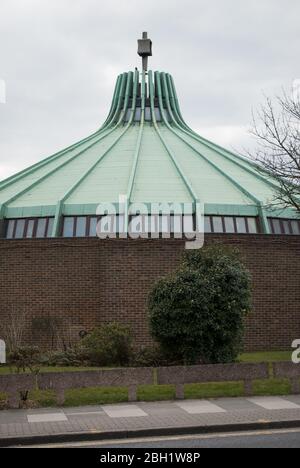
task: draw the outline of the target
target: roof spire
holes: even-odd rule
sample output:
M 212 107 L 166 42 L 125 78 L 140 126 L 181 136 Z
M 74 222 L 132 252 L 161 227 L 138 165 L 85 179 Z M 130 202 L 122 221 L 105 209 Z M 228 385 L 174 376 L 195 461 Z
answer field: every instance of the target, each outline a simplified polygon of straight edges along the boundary
M 149 38 L 148 40 L 148 36 L 147 32 L 143 32 L 142 37 L 142 39 L 138 39 L 138 55 L 142 57 L 142 61 L 143 71 L 147 72 L 148 66 L 148 57 L 153 55 L 152 54 L 152 42 Z

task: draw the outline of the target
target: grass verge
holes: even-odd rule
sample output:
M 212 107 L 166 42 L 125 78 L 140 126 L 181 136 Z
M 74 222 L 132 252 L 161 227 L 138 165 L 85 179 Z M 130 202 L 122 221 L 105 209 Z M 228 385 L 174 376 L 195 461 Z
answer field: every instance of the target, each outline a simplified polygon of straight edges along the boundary
M 116 388 L 94 388 L 70 390 L 66 391 L 66 395 L 65 407 L 92 405 L 121 403 L 128 401 L 127 389 L 122 387 Z M 244 396 L 243 382 L 219 382 L 213 383 L 191 384 L 185 385 L 185 399 L 229 397 L 239 397 Z M 283 379 L 271 379 L 267 380 L 260 380 L 254 381 L 253 394 L 262 396 L 273 395 L 288 395 L 291 390 L 290 381 Z M 175 399 L 175 387 L 172 385 L 156 385 L 146 386 L 147 385 L 138 387 L 138 401 L 158 401 L 171 400 Z M 55 393 L 51 391 L 36 391 L 30 393 L 30 399 L 34 401 L 38 406 L 45 407 L 49 407 L 56 406 Z

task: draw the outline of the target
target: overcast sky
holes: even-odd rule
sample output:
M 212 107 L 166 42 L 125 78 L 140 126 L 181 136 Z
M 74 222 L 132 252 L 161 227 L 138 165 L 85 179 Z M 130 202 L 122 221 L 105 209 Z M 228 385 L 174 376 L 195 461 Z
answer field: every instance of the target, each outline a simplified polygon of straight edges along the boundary
M 0 78 L 6 82 L 6 104 L 0 104 L 0 180 L 90 134 L 100 126 L 108 112 L 117 74 L 140 65 L 136 41 L 146 29 L 153 42 L 153 56 L 150 60 L 150 68 L 168 72 L 173 75 L 185 120 L 202 135 L 230 148 L 240 149 L 254 145 L 248 134 L 252 108 L 256 109 L 263 99 L 263 93 L 272 96 L 280 92 L 282 87 L 289 88 L 294 80 L 300 77 L 299 52 L 300 26 L 300 0 L 252 0 L 246 3 L 239 0 L 151 0 L 147 2 L 138 0 L 0 0 Z

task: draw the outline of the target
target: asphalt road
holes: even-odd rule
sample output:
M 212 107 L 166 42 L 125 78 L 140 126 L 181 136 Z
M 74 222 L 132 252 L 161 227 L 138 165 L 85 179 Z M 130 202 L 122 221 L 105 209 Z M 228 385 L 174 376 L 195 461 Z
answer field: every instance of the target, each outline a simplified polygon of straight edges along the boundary
M 101 449 L 122 448 L 211 448 L 300 448 L 300 430 L 277 430 L 275 431 L 263 431 L 251 432 L 224 434 L 219 434 L 192 436 L 164 437 L 147 439 L 139 439 L 124 441 L 113 441 L 112 443 L 102 442 L 90 442 L 46 445 L 42 447 L 52 448 L 57 447 L 80 448 L 97 448 Z

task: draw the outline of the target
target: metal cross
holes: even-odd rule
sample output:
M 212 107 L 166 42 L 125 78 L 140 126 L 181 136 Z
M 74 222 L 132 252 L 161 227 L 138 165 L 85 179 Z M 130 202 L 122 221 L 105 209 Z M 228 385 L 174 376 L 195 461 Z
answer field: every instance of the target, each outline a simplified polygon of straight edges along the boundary
M 147 32 L 143 32 L 142 37 L 142 39 L 138 39 L 138 55 L 142 57 L 142 61 L 143 71 L 147 71 L 148 67 L 148 57 L 153 55 L 152 54 L 152 42 L 149 38 L 148 40 L 148 36 Z

